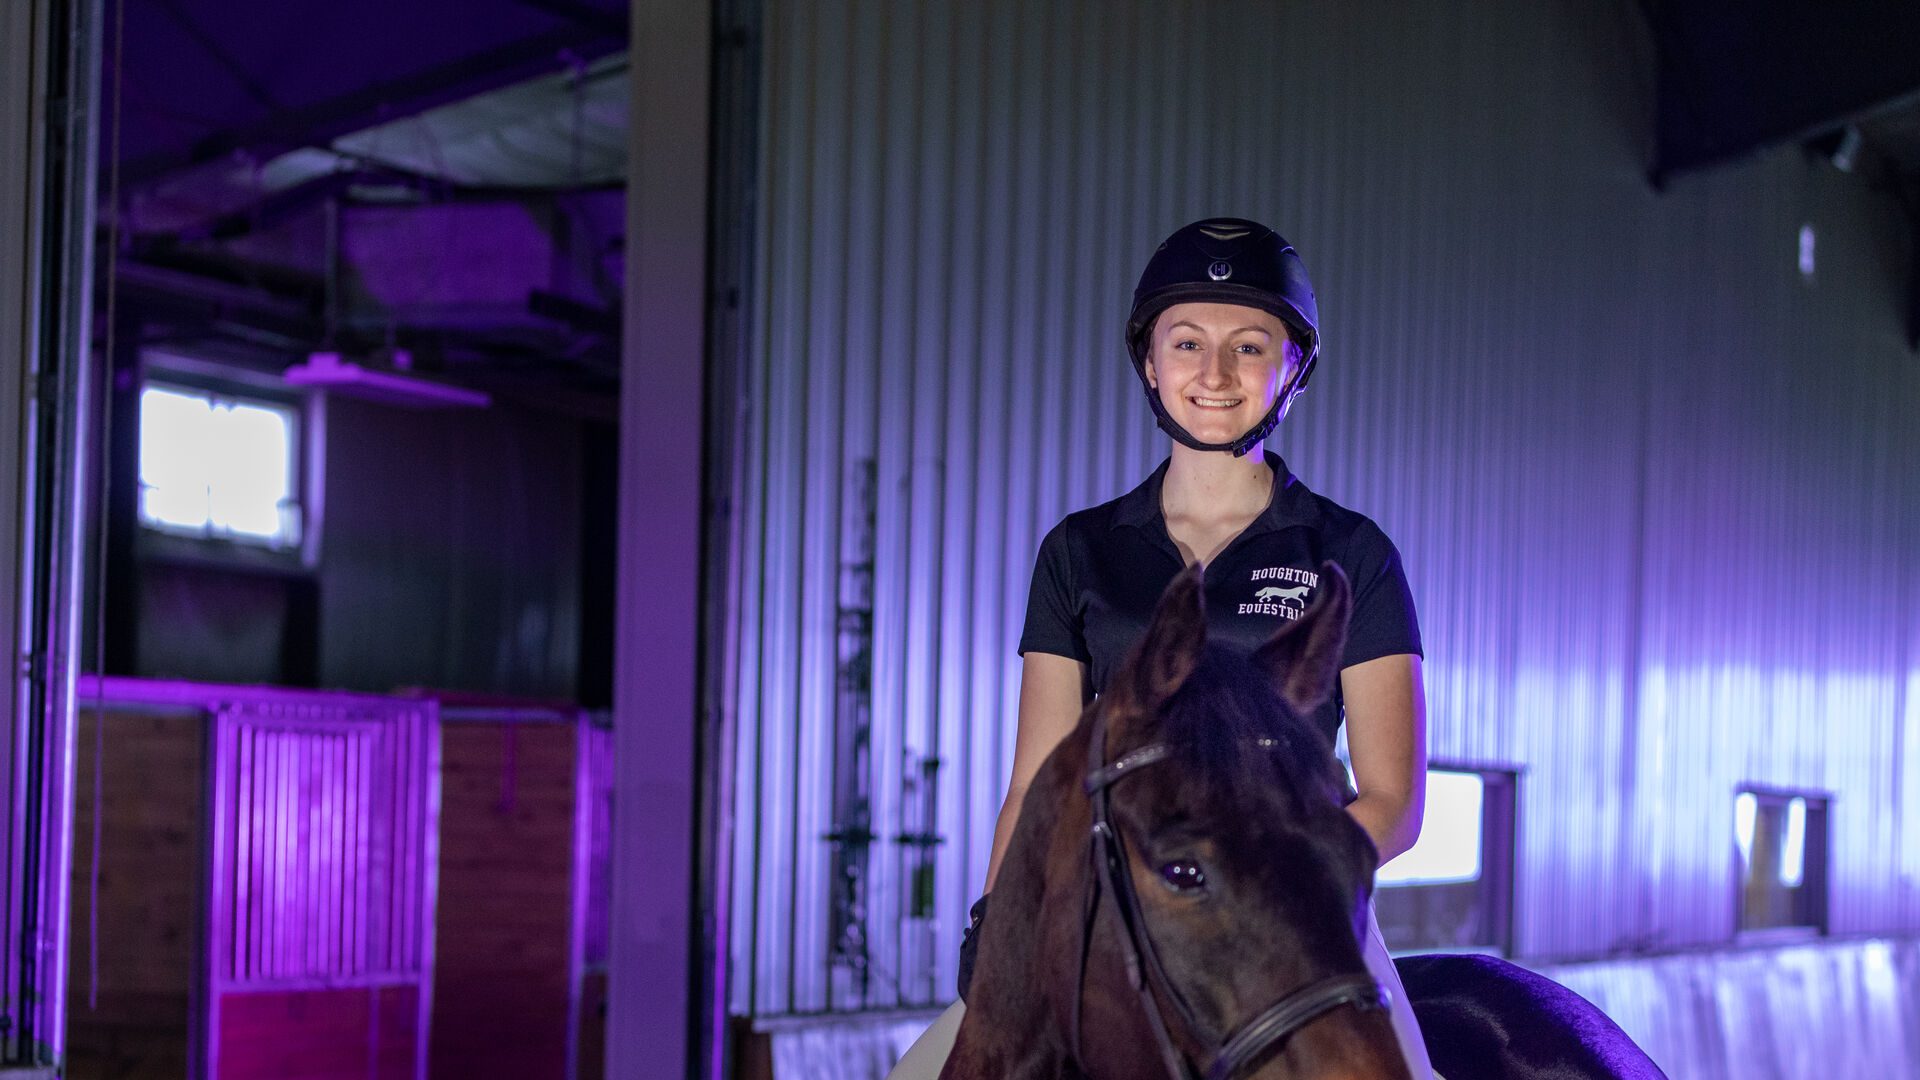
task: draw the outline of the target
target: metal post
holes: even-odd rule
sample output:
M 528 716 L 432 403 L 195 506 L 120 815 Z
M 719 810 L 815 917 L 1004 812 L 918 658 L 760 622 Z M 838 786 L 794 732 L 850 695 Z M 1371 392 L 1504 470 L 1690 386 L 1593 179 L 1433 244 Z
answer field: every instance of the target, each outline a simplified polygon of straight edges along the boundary
M 19 655 L 20 564 L 22 445 L 13 433 L 21 431 L 27 353 L 33 325 L 28 283 L 34 264 L 27 223 L 35 218 L 28 167 L 38 128 L 31 122 L 37 37 L 34 31 L 42 3 L 0 5 L 0 216 L 0 321 L 0 440 L 0 525 L 0 657 L 12 664 Z M 20 931 L 18 875 L 2 870 L 0 874 L 0 979 L 0 1062 L 9 1061 L 16 1021 Z M 19 815 L 12 749 L 20 711 L 11 678 L 0 698 L 0 867 L 15 866 L 18 837 L 14 822 Z
M 697 926 L 693 911 L 700 685 L 707 285 L 711 0 L 632 0 L 632 73 L 619 488 L 616 622 L 614 654 L 615 766 L 607 1069 L 610 1076 L 683 1077 L 704 1071 L 692 989 Z
M 89 436 L 88 339 L 91 312 L 100 0 L 29 0 L 0 10 L 0 161 L 0 294 L 0 432 L 12 442 L 0 459 L 0 642 L 15 673 L 8 693 L 0 696 L 4 802 L 5 889 L 0 912 L 0 1065 L 58 1066 L 64 1055 L 74 747 L 74 684 L 78 659 L 86 510 L 84 496 Z

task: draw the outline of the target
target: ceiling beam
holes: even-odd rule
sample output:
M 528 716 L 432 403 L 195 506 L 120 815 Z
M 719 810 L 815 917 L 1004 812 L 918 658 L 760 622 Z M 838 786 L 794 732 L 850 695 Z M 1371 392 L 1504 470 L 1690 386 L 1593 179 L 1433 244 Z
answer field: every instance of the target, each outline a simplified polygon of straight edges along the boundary
M 145 156 L 122 163 L 122 180 L 131 184 L 146 182 L 167 173 L 240 152 L 266 159 L 303 146 L 324 146 L 340 136 L 362 128 L 408 116 L 618 51 L 626 45 L 624 24 L 617 35 L 575 26 L 534 37 L 306 106 L 288 109 L 257 123 L 223 131 L 201 139 L 186 150 Z

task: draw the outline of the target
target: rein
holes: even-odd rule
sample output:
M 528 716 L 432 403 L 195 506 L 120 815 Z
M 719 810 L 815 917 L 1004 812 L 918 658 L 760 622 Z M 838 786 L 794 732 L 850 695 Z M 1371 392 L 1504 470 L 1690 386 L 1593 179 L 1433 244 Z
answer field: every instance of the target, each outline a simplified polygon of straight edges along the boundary
M 1124 931 L 1124 956 L 1129 984 L 1136 992 L 1170 1080 L 1197 1080 L 1196 1074 L 1174 1043 L 1153 984 L 1173 1007 L 1179 1021 L 1189 1033 L 1197 1030 L 1191 1009 L 1164 969 L 1148 931 L 1143 909 L 1130 877 L 1126 847 L 1110 816 L 1110 788 L 1141 769 L 1168 757 L 1171 751 L 1166 743 L 1144 746 L 1109 764 L 1105 759 L 1105 718 L 1096 714 L 1089 740 L 1089 763 L 1084 788 L 1092 807 L 1091 844 L 1091 878 L 1083 925 L 1071 1023 L 1072 1051 L 1083 1062 L 1081 1034 L 1084 988 L 1093 930 L 1104 891 L 1111 891 Z M 1329 976 L 1290 993 L 1242 1026 L 1215 1053 L 1206 1080 L 1232 1080 L 1313 1019 L 1344 1005 L 1366 1010 L 1387 1007 L 1388 993 L 1367 973 Z M 1262 737 L 1256 743 L 1270 748 L 1276 741 Z

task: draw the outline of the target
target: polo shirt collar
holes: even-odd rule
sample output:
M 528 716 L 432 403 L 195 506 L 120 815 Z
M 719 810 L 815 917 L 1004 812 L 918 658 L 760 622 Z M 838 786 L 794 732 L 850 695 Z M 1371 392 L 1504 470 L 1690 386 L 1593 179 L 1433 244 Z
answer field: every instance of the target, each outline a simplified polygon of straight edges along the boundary
M 1273 531 L 1295 525 L 1317 525 L 1321 516 L 1318 505 L 1307 488 L 1293 475 L 1279 456 L 1271 451 L 1264 451 L 1263 456 L 1273 475 L 1273 486 L 1268 505 L 1241 535 Z M 1111 523 L 1112 527 L 1129 526 L 1145 528 L 1158 523 L 1164 532 L 1164 518 L 1161 503 L 1162 486 L 1171 461 L 1170 456 L 1141 484 L 1119 499 Z

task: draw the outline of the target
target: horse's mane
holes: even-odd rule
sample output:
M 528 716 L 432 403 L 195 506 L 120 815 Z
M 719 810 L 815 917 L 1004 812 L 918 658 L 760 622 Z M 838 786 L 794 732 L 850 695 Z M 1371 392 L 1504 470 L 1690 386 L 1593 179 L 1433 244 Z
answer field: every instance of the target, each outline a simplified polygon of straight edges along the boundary
M 1161 739 L 1184 765 L 1207 777 L 1210 785 L 1228 786 L 1233 790 L 1280 790 L 1296 801 L 1296 809 L 1306 814 L 1316 799 L 1340 800 L 1331 762 L 1333 750 L 1321 732 L 1286 706 L 1268 678 L 1242 655 L 1216 643 L 1208 643 L 1200 666 L 1163 705 L 1160 716 Z

